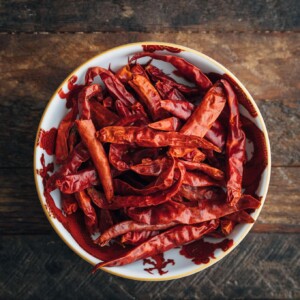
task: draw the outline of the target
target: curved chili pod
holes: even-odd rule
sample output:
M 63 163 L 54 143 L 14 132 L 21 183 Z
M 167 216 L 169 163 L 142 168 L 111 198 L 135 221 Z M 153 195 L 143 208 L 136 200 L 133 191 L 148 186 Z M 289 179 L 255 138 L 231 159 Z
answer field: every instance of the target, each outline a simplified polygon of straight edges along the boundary
M 257 209 L 261 203 L 256 199 L 249 195 L 243 195 L 237 203 L 236 206 L 232 206 L 224 200 L 224 195 L 220 194 L 220 198 L 215 200 L 211 199 L 204 199 L 198 202 L 181 203 L 173 201 L 169 201 L 157 206 L 140 208 L 134 207 L 126 209 L 126 214 L 134 221 L 151 225 L 158 224 L 167 224 L 171 222 L 175 222 L 185 224 L 195 224 L 220 218 L 238 211 L 248 209 Z
M 119 117 L 114 113 L 99 103 L 98 101 L 94 100 L 90 100 L 90 108 L 91 118 L 97 130 L 101 129 L 103 127 L 112 125 L 116 123 L 119 119 Z
M 157 90 L 162 98 L 162 99 L 179 100 L 186 101 L 186 99 L 184 95 L 179 91 L 177 89 L 170 85 L 165 82 L 159 81 L 157 81 L 155 85 L 156 90 Z
M 83 190 L 92 186 L 95 185 L 99 184 L 99 180 L 97 174 L 97 173 L 94 167 L 90 167 L 88 168 L 80 171 L 76 173 L 72 174 L 65 175 L 56 180 L 56 187 L 62 192 L 66 194 L 72 194 L 79 191 Z
M 227 133 L 224 127 L 220 121 L 216 120 L 212 125 L 205 135 L 206 140 L 207 139 L 215 145 L 219 147 L 220 149 L 224 149 L 225 146 Z
M 142 57 L 148 56 L 154 59 L 161 60 L 170 63 L 187 79 L 193 82 L 199 87 L 203 90 L 205 91 L 211 87 L 212 85 L 211 81 L 208 78 L 204 73 L 202 73 L 200 69 L 188 62 L 184 59 L 176 56 L 167 55 L 163 55 L 155 53 L 146 52 L 142 52 L 136 54 L 131 58 L 129 62 L 133 62 Z
M 224 172 L 207 164 L 203 163 L 194 162 L 190 161 L 180 160 L 180 161 L 185 167 L 188 171 L 193 171 L 198 170 L 208 175 L 212 178 L 218 180 L 224 180 L 225 178 Z
M 186 101 L 176 100 L 164 100 L 162 101 L 161 102 L 161 107 L 176 117 L 177 117 L 181 119 L 186 120 L 190 117 L 194 108 L 194 105 L 191 103 Z
M 173 157 L 179 158 L 183 158 L 182 159 L 194 162 L 201 162 L 205 160 L 206 156 L 205 154 L 198 149 L 196 148 L 175 147 L 170 147 L 169 151 L 168 149 L 168 154 Z
M 132 75 L 133 75 L 130 69 L 130 67 L 128 63 L 127 65 L 126 65 L 118 70 L 115 75 L 123 84 L 127 83 L 128 81 L 132 79 Z
M 89 100 L 93 97 L 102 92 L 102 89 L 100 85 L 98 84 L 93 84 L 83 88 L 79 94 L 78 99 L 78 103 L 79 117 L 82 119 L 89 119 L 91 118 L 90 105 Z
M 140 99 L 149 111 L 154 121 L 163 117 L 167 115 L 166 114 L 162 109 L 160 104 L 161 98 L 158 92 L 157 91 L 148 79 L 141 75 L 135 74 L 137 75 L 133 75 L 133 79 L 128 82 L 129 84 L 134 90 L 138 95 Z
M 95 272 L 99 268 L 104 267 L 119 266 L 131 263 L 138 260 L 164 252 L 192 241 L 200 238 L 204 235 L 216 229 L 219 222 L 213 221 L 205 223 L 191 226 L 189 225 L 180 225 L 166 231 L 158 235 L 151 238 L 145 242 L 137 246 L 126 254 L 115 259 L 108 261 L 102 262 L 96 265 L 93 270 Z
M 243 210 L 236 212 L 225 216 L 224 218 L 230 220 L 231 220 L 237 223 L 254 223 L 254 219 L 245 211 Z
M 154 160 L 143 162 L 141 164 L 135 165 L 130 167 L 130 169 L 137 173 L 141 175 L 152 176 L 157 176 L 165 169 L 168 164 L 168 161 L 166 157 L 161 157 L 163 158 L 158 158 Z
M 125 233 L 121 238 L 121 243 L 124 244 L 134 245 L 138 245 L 144 242 L 150 238 L 159 234 L 159 231 L 155 230 L 151 231 L 148 231 L 144 231 L 137 232 L 139 231 L 133 231 Z
M 182 93 L 189 95 L 195 95 L 199 94 L 199 89 L 197 88 L 187 86 L 183 84 L 177 83 L 174 79 L 167 75 L 161 70 L 154 66 L 150 64 L 145 67 L 147 72 L 150 76 L 153 81 L 162 81 L 164 85 L 170 85 L 171 87 L 176 89 Z
M 189 185 L 194 187 L 198 187 L 217 186 L 222 186 L 222 182 L 215 180 L 208 176 L 200 172 L 186 172 L 183 182 L 183 184 Z M 175 179 L 177 177 L 176 173 L 175 175 Z
M 221 231 L 224 236 L 228 236 L 233 230 L 236 224 L 234 221 L 226 219 L 221 219 L 220 222 L 220 227 Z
M 98 222 L 96 213 L 91 203 L 91 200 L 84 190 L 83 190 L 76 193 L 75 196 L 77 200 L 79 206 L 83 212 L 86 225 L 88 230 L 91 234 L 95 233 L 98 229 Z
M 181 196 L 190 201 L 200 201 L 204 199 L 211 199 L 215 200 L 219 198 L 220 196 L 220 190 L 215 188 L 209 187 L 195 187 L 188 185 L 183 184 L 180 189 L 179 194 Z
M 63 212 L 67 215 L 70 215 L 76 212 L 78 208 L 78 204 L 74 196 L 75 195 L 66 194 L 62 193 L 61 196 L 61 203 Z
M 204 139 L 196 136 L 187 136 L 183 134 L 176 132 L 166 132 L 156 131 L 150 128 L 146 127 L 136 127 L 132 126 L 128 127 L 116 126 L 110 126 L 104 128 L 97 132 L 96 136 L 100 141 L 105 142 L 120 144 L 128 144 L 135 145 L 143 147 L 164 147 L 169 146 L 190 147 L 188 148 L 196 147 L 200 147 L 204 149 L 208 149 L 220 152 L 220 149 Z
M 125 105 L 129 106 L 135 103 L 136 103 L 136 101 L 134 97 L 126 90 L 124 86 L 116 76 L 110 71 L 100 67 L 93 67 L 88 69 L 86 73 L 85 81 L 87 85 L 91 84 L 96 76 L 99 75 L 104 83 L 109 92 L 112 96 L 114 99 L 118 99 L 124 103 Z
M 221 84 L 218 82 L 213 86 L 211 87 L 194 111 L 191 116 L 183 126 L 180 131 L 182 133 L 186 135 L 195 135 L 200 137 L 204 137 L 215 121 L 219 116 L 223 109 L 226 103 L 226 96 L 223 89 Z
M 181 123 L 179 119 L 175 117 L 171 117 L 166 119 L 165 119 L 152 123 L 148 124 L 148 128 L 149 127 L 156 130 L 167 131 L 178 131 L 181 126 Z
M 112 239 L 129 232 L 138 232 L 148 230 L 146 231 L 163 230 L 172 227 L 176 225 L 176 223 L 152 225 L 143 224 L 132 221 L 123 221 L 125 222 L 118 223 L 111 227 L 102 234 L 101 235 L 95 242 L 101 246 L 105 246 Z
M 245 154 L 245 148 L 246 140 L 245 135 L 241 127 L 237 98 L 231 86 L 227 81 L 222 79 L 221 81 L 227 93 L 228 105 L 230 113 L 229 120 L 229 127 L 226 144 L 227 173 L 227 200 L 231 205 L 235 205 L 241 197 L 242 193 L 243 165 L 246 159 Z
M 79 133 L 90 154 L 98 173 L 100 181 L 101 181 L 105 195 L 108 201 L 111 201 L 114 193 L 113 188 L 112 178 L 109 163 L 106 154 L 100 141 L 95 138 L 96 131 L 92 121 L 90 120 L 77 120 L 76 122 Z
M 130 162 L 129 145 L 124 145 L 112 144 L 110 145 L 109 154 L 109 161 L 117 170 L 121 171 L 125 171 L 130 169 Z

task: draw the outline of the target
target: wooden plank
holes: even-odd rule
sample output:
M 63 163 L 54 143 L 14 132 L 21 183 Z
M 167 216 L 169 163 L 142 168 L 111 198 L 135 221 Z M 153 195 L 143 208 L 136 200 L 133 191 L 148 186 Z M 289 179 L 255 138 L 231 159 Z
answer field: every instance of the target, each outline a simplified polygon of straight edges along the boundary
M 52 231 L 39 202 L 35 188 L 31 169 L 0 169 L 0 180 L 1 184 L 0 189 L 0 234 L 35 234 L 48 233 Z M 298 182 L 299 168 L 274 167 L 272 171 L 271 182 L 268 196 L 258 221 L 253 230 L 260 233 L 267 232 L 285 232 L 300 233 L 299 217 L 300 213 L 300 190 Z
M 1 31 L 15 32 L 56 31 L 69 32 L 84 31 L 82 32 L 105 31 L 115 32 L 120 31 L 140 31 L 149 32 L 167 30 L 191 30 L 195 31 L 206 30 L 227 31 L 268 30 L 300 30 L 299 18 L 300 12 L 297 0 L 250 1 L 236 0 L 228 2 L 218 1 L 199 1 L 195 0 L 189 1 L 182 0 L 174 1 L 162 0 L 158 2 L 154 0 L 143 2 L 134 0 L 114 1 L 70 1 L 66 4 L 62 1 L 45 1 L 29 0 L 23 1 L 1 1 Z
M 249 234 L 241 244 L 231 253 L 217 264 L 199 273 L 175 281 L 159 282 L 141 282 L 120 278 L 101 271 L 91 275 L 91 266 L 76 255 L 55 235 L 47 236 L 0 236 L 0 299 L 83 299 L 87 298 L 92 299 L 229 299 L 243 298 L 250 299 L 254 298 L 265 299 L 296 299 L 300 297 L 299 273 L 300 261 L 300 236 L 284 234 Z
M 224 34 L 216 33 L 198 34 L 192 33 L 188 35 L 183 32 L 166 34 L 152 33 L 104 34 L 100 33 L 92 34 L 4 35 L 0 36 L 0 51 L 2 59 L 0 63 L 0 74 L 3 84 L 0 89 L 2 97 L 0 105 L 0 124 L 2 128 L 0 142 L 0 167 L 31 167 L 31 161 L 32 151 L 36 129 L 43 110 L 48 100 L 61 82 L 72 70 L 89 58 L 109 48 L 120 44 L 142 40 L 157 40 L 173 42 L 185 45 L 204 52 L 222 63 L 235 73 L 252 93 L 263 113 L 269 130 L 271 140 L 273 164 L 277 166 L 300 165 L 300 150 L 297 143 L 300 133 L 300 129 L 298 125 L 299 115 L 299 85 L 300 69 L 293 66 L 299 64 L 300 34 L 293 33 L 285 34 Z

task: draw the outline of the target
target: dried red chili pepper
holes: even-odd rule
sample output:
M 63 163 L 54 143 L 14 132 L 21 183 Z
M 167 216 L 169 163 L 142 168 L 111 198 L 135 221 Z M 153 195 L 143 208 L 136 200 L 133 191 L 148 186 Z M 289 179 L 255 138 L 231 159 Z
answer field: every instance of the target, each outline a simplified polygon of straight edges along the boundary
M 168 146 L 191 147 L 199 147 L 216 151 L 220 153 L 220 149 L 215 146 L 209 142 L 202 138 L 194 136 L 188 136 L 181 134 L 177 132 L 162 132 L 156 131 L 150 128 L 144 127 L 143 128 L 137 127 L 132 127 L 110 126 L 104 128 L 97 132 L 96 136 L 100 141 L 105 142 L 120 144 L 129 144 L 144 147 L 164 147 Z
M 175 88 L 168 84 L 164 82 L 158 81 L 155 83 L 155 87 L 159 93 L 162 99 L 179 100 L 186 101 L 186 99 L 184 95 Z
M 245 135 L 241 127 L 237 98 L 232 88 L 228 82 L 222 79 L 221 81 L 227 93 L 228 105 L 230 113 L 229 120 L 229 128 L 227 136 L 226 147 L 227 169 L 227 200 L 231 205 L 235 205 L 241 197 L 242 191 L 243 165 L 245 161 L 245 146 L 246 140 Z
M 197 170 L 201 171 L 206 174 L 210 176 L 212 178 L 218 180 L 224 180 L 225 176 L 224 177 L 224 172 L 207 164 L 203 163 L 193 162 L 182 160 L 179 161 L 185 166 L 185 167 L 188 171 L 192 171 Z
M 89 100 L 102 92 L 102 89 L 100 85 L 96 84 L 92 84 L 83 88 L 79 94 L 78 99 L 78 105 L 79 115 L 81 119 L 89 119 L 91 118 L 90 105 Z
M 164 100 L 162 101 L 161 102 L 161 107 L 176 117 L 181 118 L 179 119 L 187 120 L 191 115 L 194 108 L 194 105 L 191 103 L 186 101 L 174 100 Z
M 79 206 L 83 212 L 86 225 L 88 230 L 91 234 L 97 231 L 98 229 L 98 222 L 96 213 L 91 203 L 91 200 L 84 190 L 83 190 L 76 193 L 75 196 L 77 200 Z
M 209 90 L 205 95 L 201 103 L 197 107 L 191 116 L 183 126 L 180 131 L 182 133 L 186 135 L 195 135 L 200 137 L 204 137 L 215 121 L 218 118 L 226 103 L 226 96 L 223 89 L 221 84 L 219 82 L 212 86 Z
M 90 112 L 91 118 L 97 130 L 101 129 L 103 127 L 112 125 L 116 123 L 119 119 L 119 117 L 114 113 L 102 105 L 98 102 L 94 100 L 90 100 L 90 104 L 91 104 L 90 108 Z
M 128 207 L 141 207 L 157 205 L 167 201 L 173 197 L 179 190 L 183 180 L 185 174 L 185 170 L 183 166 L 179 164 L 178 166 L 180 171 L 180 176 L 175 184 L 174 184 L 169 188 L 163 191 L 160 191 L 150 195 L 142 196 L 115 196 L 110 204 L 106 203 L 102 193 L 98 191 L 93 188 L 89 188 L 88 192 L 94 203 L 99 207 L 113 210 Z
M 221 231 L 224 236 L 228 236 L 233 230 L 236 224 L 234 221 L 225 219 L 221 219 L 220 222 L 220 227 Z
M 71 109 L 63 119 L 60 123 L 57 133 L 56 142 L 55 153 L 56 161 L 59 165 L 60 164 L 67 158 L 69 153 L 68 144 L 68 139 L 69 133 L 73 125 L 76 118 L 78 112 L 78 108 L 76 103 L 74 101 L 72 109 L 71 107 Z
M 148 79 L 141 75 L 137 75 L 139 74 L 133 76 L 132 80 L 128 82 L 129 84 L 134 90 L 138 95 L 140 99 L 146 107 L 154 120 L 159 120 L 157 119 L 163 118 L 167 115 L 162 109 L 160 104 L 161 98 L 158 92 L 157 91 Z
M 126 210 L 126 214 L 134 221 L 151 225 L 158 224 L 167 224 L 171 222 L 175 222 L 185 224 L 195 224 L 220 218 L 238 211 L 248 209 L 257 209 L 260 205 L 261 202 L 249 195 L 243 195 L 237 203 L 235 207 L 226 202 L 224 192 L 217 200 L 209 199 L 204 199 L 187 203 L 181 203 L 173 201 L 168 201 L 159 205 L 151 207 L 131 207 Z
M 140 64 L 137 63 L 135 64 L 131 67 L 131 71 L 133 75 L 139 75 L 143 76 L 149 80 L 150 80 L 146 71 Z
M 154 59 L 161 60 L 170 63 L 187 79 L 193 82 L 204 91 L 205 91 L 210 88 L 212 84 L 211 82 L 204 73 L 202 73 L 200 69 L 180 57 L 168 55 L 163 55 L 155 53 L 143 52 L 135 54 L 132 58 L 131 58 L 129 62 L 133 62 L 142 57 L 148 56 Z
M 204 161 L 206 157 L 205 154 L 198 149 L 196 148 L 190 148 L 176 147 L 172 147 L 168 150 L 168 154 L 173 157 L 180 158 L 182 158 L 189 161 L 196 162 L 200 162 Z
M 205 199 L 217 200 L 220 196 L 220 190 L 215 188 L 209 187 L 195 187 L 188 185 L 183 184 L 180 189 L 179 194 L 181 196 L 190 201 L 199 201 Z
M 124 234 L 121 238 L 121 243 L 124 244 L 134 245 L 138 245 L 144 242 L 150 238 L 159 234 L 159 231 L 153 230 L 155 231 L 145 231 L 147 230 L 139 232 L 136 231 L 132 232 L 128 232 Z
M 204 235 L 216 229 L 218 222 L 214 221 L 192 226 L 188 225 L 180 225 L 166 231 L 156 236 L 137 246 L 126 254 L 116 259 L 104 262 L 97 264 L 94 268 L 94 272 L 99 268 L 106 266 L 118 266 L 128 264 L 140 259 L 144 258 L 158 254 L 200 238 Z
M 156 130 L 167 131 L 178 131 L 181 126 L 181 123 L 179 119 L 175 117 L 171 117 L 166 119 L 165 119 L 152 123 L 148 124 L 148 128 L 149 127 Z
M 112 144 L 110 145 L 109 156 L 109 161 L 117 170 L 121 171 L 125 171 L 130 169 L 130 162 L 129 145 L 124 145 Z
M 151 225 L 143 224 L 132 221 L 123 221 L 125 222 L 118 223 L 111 227 L 102 234 L 101 235 L 95 242 L 100 245 L 103 246 L 107 245 L 108 242 L 112 239 L 119 236 L 129 232 L 138 232 L 148 230 L 146 231 L 163 230 L 172 227 L 176 225 L 176 223 L 165 224 L 161 225 Z
M 158 176 L 166 167 L 168 163 L 168 161 L 166 157 L 162 157 L 164 158 L 158 158 L 154 160 L 143 162 L 140 164 L 132 166 L 131 167 L 130 169 L 139 174 L 149 176 Z
M 224 218 L 230 220 L 231 220 L 237 223 L 254 223 L 254 219 L 245 211 L 243 210 L 236 212 L 225 216 Z
M 212 124 L 212 125 L 205 135 L 206 140 L 207 139 L 215 145 L 219 147 L 220 149 L 224 149 L 226 141 L 227 133 L 222 123 L 217 120 Z
M 130 67 L 128 64 L 118 70 L 115 75 L 123 84 L 127 83 L 128 81 L 132 79 L 132 75 L 133 75 L 130 69 Z
M 73 153 L 71 152 L 75 149 L 74 148 L 79 141 L 79 137 L 78 132 L 76 126 L 73 125 L 73 126 L 70 131 L 69 134 L 67 143 L 68 145 L 69 153 Z
M 85 169 L 73 174 L 64 175 L 64 176 L 58 178 L 55 183 L 57 188 L 63 193 L 68 194 L 72 194 L 79 191 L 83 190 L 92 186 L 95 185 L 99 184 L 99 180 L 97 174 L 97 173 L 94 167 L 89 167 Z
M 218 181 L 220 180 L 215 180 L 208 176 L 200 172 L 186 172 L 183 182 L 183 184 L 189 185 L 194 187 L 198 187 L 217 186 L 222 186 L 222 182 Z M 175 177 L 176 179 L 177 175 L 175 172 Z
M 134 97 L 126 90 L 124 86 L 116 76 L 111 72 L 103 68 L 99 67 L 92 67 L 94 68 L 89 68 L 86 74 L 85 80 L 86 84 L 87 85 L 91 84 L 96 76 L 99 75 L 104 83 L 110 94 L 114 99 L 118 99 L 124 103 L 125 105 L 129 106 L 135 103 L 136 103 L 136 101 Z
M 86 146 L 90 154 L 95 166 L 104 190 L 105 195 L 107 200 L 111 201 L 113 194 L 113 187 L 111 173 L 109 163 L 102 145 L 100 141 L 95 138 L 96 131 L 92 121 L 90 120 L 77 120 L 76 123 L 78 130 L 83 142 Z
M 99 220 L 98 225 L 100 233 L 102 233 L 104 232 L 112 226 L 114 225 L 114 220 L 113 213 L 110 211 L 106 209 L 100 209 L 100 211 L 98 215 L 99 216 L 98 219 Z

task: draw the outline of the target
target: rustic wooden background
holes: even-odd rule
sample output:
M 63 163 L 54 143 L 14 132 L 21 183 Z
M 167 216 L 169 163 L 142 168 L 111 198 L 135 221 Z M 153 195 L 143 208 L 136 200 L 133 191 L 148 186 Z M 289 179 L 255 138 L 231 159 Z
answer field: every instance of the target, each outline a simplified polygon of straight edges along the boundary
M 1 24 L 0 45 L 1 54 L 0 145 L 0 299 L 149 299 L 252 298 L 300 298 L 300 224 L 300 189 L 299 185 L 300 165 L 300 103 L 299 99 L 300 57 L 300 5 L 298 0 L 243 1 L 239 0 L 217 1 L 177 0 L 141 1 L 129 0 L 91 1 L 1 0 L 0 5 Z M 56 235 L 47 220 L 39 203 L 34 184 L 32 166 L 34 140 L 39 120 L 48 100 L 61 82 L 74 68 L 93 56 L 112 47 L 131 42 L 151 40 L 178 43 L 201 51 L 227 66 L 246 86 L 254 97 L 265 119 L 271 141 L 272 155 L 272 174 L 270 187 L 266 203 L 257 223 L 239 247 L 219 263 L 207 270 L 189 277 L 169 282 L 140 282 L 119 278 L 100 271 L 95 275 L 90 274 L 91 266 L 73 253 Z

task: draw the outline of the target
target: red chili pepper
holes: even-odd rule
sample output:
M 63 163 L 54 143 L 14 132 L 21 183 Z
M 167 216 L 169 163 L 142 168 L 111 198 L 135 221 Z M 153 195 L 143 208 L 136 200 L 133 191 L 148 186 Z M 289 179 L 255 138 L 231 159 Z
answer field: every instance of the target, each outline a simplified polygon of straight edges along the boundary
M 194 187 L 198 187 L 217 186 L 222 186 L 222 182 L 215 180 L 208 176 L 200 172 L 186 172 L 183 182 L 183 184 L 189 185 Z M 177 178 L 177 173 L 175 173 L 175 178 Z
M 112 109 L 113 109 L 113 99 L 110 97 L 105 97 L 107 98 L 103 99 L 102 104 L 105 108 Z
M 187 86 L 183 84 L 178 83 L 172 78 L 167 75 L 161 70 L 154 66 L 150 64 L 145 67 L 147 72 L 150 76 L 153 81 L 158 82 L 156 81 L 161 81 L 164 85 L 168 85 L 184 94 L 191 95 L 199 95 L 199 89 L 197 88 Z
M 186 101 L 174 100 L 164 100 L 162 101 L 161 102 L 161 107 L 176 117 L 181 118 L 179 119 L 187 120 L 191 115 L 194 108 L 194 105 L 191 103 Z
M 89 167 L 84 170 L 82 170 L 76 173 L 72 174 L 65 175 L 56 180 L 56 187 L 62 192 L 66 194 L 72 194 L 90 187 L 94 185 L 98 185 L 99 184 L 99 180 L 97 174 L 97 173 L 94 167 Z
M 167 224 L 171 222 L 175 222 L 185 224 L 195 224 L 220 218 L 241 210 L 249 209 L 257 209 L 260 205 L 261 202 L 249 195 L 243 195 L 237 203 L 235 207 L 226 202 L 224 194 L 220 194 L 220 198 L 215 200 L 211 199 L 202 199 L 204 200 L 185 203 L 181 203 L 173 201 L 169 201 L 157 206 L 149 207 L 134 207 L 126 209 L 126 214 L 134 221 L 151 225 L 158 224 Z
M 229 83 L 225 80 L 221 80 L 222 84 L 223 84 L 227 94 L 228 104 L 230 112 L 229 121 L 229 127 L 226 144 L 227 170 L 227 202 L 234 206 L 240 198 L 242 194 L 243 165 L 245 161 L 245 146 L 246 140 L 245 135 L 241 127 L 241 124 L 239 116 L 239 111 L 237 99 L 235 94 Z
M 112 226 L 114 225 L 114 219 L 113 212 L 109 210 L 105 209 L 100 209 L 98 216 L 99 216 L 98 221 L 99 219 L 98 225 L 100 233 L 102 233 L 104 232 Z
M 102 89 L 100 85 L 96 84 L 92 84 L 83 88 L 79 94 L 78 99 L 78 103 L 79 117 L 82 119 L 89 119 L 91 118 L 90 105 L 89 100 L 102 92 Z
M 159 93 L 162 99 L 179 100 L 186 101 L 186 99 L 184 95 L 175 88 L 168 84 L 164 82 L 164 83 L 160 81 L 157 81 L 155 85 L 155 87 Z
M 180 189 L 179 194 L 181 196 L 190 201 L 199 201 L 205 199 L 217 200 L 220 196 L 220 190 L 216 188 L 208 187 L 195 187 L 188 185 L 183 184 Z
M 68 139 L 69 133 L 73 125 L 75 120 L 78 113 L 78 108 L 76 103 L 74 101 L 72 109 L 71 107 L 71 109 L 63 119 L 60 123 L 57 133 L 56 142 L 55 153 L 56 161 L 59 165 L 60 164 L 67 158 L 69 153 L 68 144 Z
M 114 182 L 115 192 L 122 196 L 131 195 L 148 195 L 152 194 L 156 192 L 165 190 L 170 187 L 173 183 L 175 166 L 176 166 L 175 160 L 173 160 L 172 163 L 169 163 L 156 179 L 155 181 L 151 183 L 147 186 L 142 188 L 136 188 L 127 183 L 123 181 L 118 179 L 114 180 Z
M 77 145 L 79 141 L 79 137 L 77 129 L 75 125 L 74 124 L 69 133 L 67 144 L 68 144 L 69 153 L 73 153 L 71 152 L 73 151 L 75 146 Z
M 111 72 L 103 68 L 99 67 L 91 67 L 93 68 L 89 68 L 86 74 L 85 80 L 86 84 L 87 85 L 91 84 L 96 76 L 99 75 L 104 83 L 110 94 L 114 99 L 118 99 L 124 103 L 125 105 L 129 106 L 135 103 L 136 103 L 136 101 L 134 97 L 126 90 L 124 86 L 116 76 Z
M 227 133 L 224 127 L 220 121 L 216 120 L 212 125 L 210 129 L 207 132 L 205 136 L 205 138 L 221 149 L 224 149 L 226 141 L 226 137 Z
M 125 233 L 121 238 L 121 243 L 123 244 L 134 245 L 138 245 L 146 241 L 151 237 L 155 236 L 159 234 L 159 231 L 153 230 L 155 231 L 145 231 L 147 230 L 139 232 L 135 231 Z
M 221 150 L 209 142 L 202 138 L 194 136 L 187 136 L 183 134 L 176 132 L 166 132 L 156 131 L 150 128 L 144 127 L 145 128 L 136 127 L 132 127 L 110 126 L 104 128 L 97 132 L 96 136 L 100 141 L 105 142 L 120 144 L 129 144 L 144 147 L 164 147 L 169 146 L 190 147 L 200 147 L 206 149 L 210 149 L 219 152 Z
M 195 135 L 200 137 L 204 137 L 215 121 L 218 118 L 226 103 L 226 96 L 222 87 L 221 83 L 217 83 L 211 87 L 204 97 L 200 104 L 197 107 L 191 116 L 183 126 L 180 131 L 182 133 L 186 135 Z
M 216 229 L 219 222 L 213 221 L 205 223 L 191 226 L 189 225 L 180 225 L 166 231 L 158 235 L 151 238 L 145 242 L 131 250 L 126 254 L 117 258 L 112 260 L 99 263 L 95 266 L 93 271 L 95 271 L 99 268 L 106 266 L 119 266 L 134 262 L 135 261 L 164 252 L 192 241 L 199 239 L 204 235 Z
M 100 141 L 95 138 L 96 131 L 92 121 L 90 120 L 77 120 L 76 122 L 78 130 L 83 142 L 86 146 L 90 154 L 95 166 L 97 170 L 98 175 L 103 187 L 106 198 L 109 202 L 113 197 L 113 189 L 112 178 L 109 163 L 106 154 Z
M 114 113 L 102 105 L 98 102 L 94 100 L 91 100 L 90 103 L 91 104 L 90 109 L 91 118 L 97 130 L 101 129 L 103 127 L 112 125 L 116 123 L 119 119 L 119 117 Z
M 98 223 L 97 216 L 95 210 L 92 205 L 91 200 L 84 190 L 83 190 L 76 193 L 75 196 L 77 200 L 79 206 L 83 212 L 86 225 L 88 230 L 91 234 L 95 233 L 98 229 Z
M 131 71 L 133 75 L 139 75 L 143 76 L 149 80 L 150 80 L 146 71 L 143 67 L 143 66 L 137 63 L 135 64 L 131 67 Z
M 132 221 L 123 221 L 125 222 L 118 223 L 111 227 L 103 233 L 101 235 L 95 242 L 100 245 L 103 246 L 107 245 L 110 240 L 126 233 L 131 232 L 138 232 L 148 230 L 146 231 L 163 230 L 172 227 L 176 225 L 176 223 L 165 224 L 159 225 L 151 225 L 143 224 Z
M 167 131 L 178 131 L 181 126 L 181 123 L 179 119 L 175 117 L 171 117 L 166 119 L 165 119 L 152 123 L 148 124 L 148 128 L 149 127 L 156 130 Z
M 65 214 L 70 215 L 76 212 L 78 208 L 78 204 L 74 196 L 75 195 L 72 195 L 61 193 L 61 197 L 62 209 Z
M 212 178 L 218 180 L 224 180 L 225 176 L 224 177 L 224 172 L 207 164 L 203 163 L 192 162 L 188 161 L 180 160 L 180 161 L 185 167 L 188 171 L 192 171 L 197 170 L 201 171 L 206 174 L 210 176 Z
M 137 165 L 131 166 L 131 170 L 141 175 L 152 176 L 157 176 L 167 167 L 168 161 L 166 157 L 162 157 L 164 158 L 158 158 L 155 160 L 153 160 L 147 161 Z
M 160 191 L 150 195 L 144 196 L 114 196 L 112 203 L 108 204 L 103 197 L 102 193 L 92 188 L 88 189 L 88 192 L 93 201 L 98 207 L 102 208 L 111 209 L 113 210 L 128 207 L 141 207 L 157 205 L 167 201 L 173 197 L 179 190 L 183 180 L 185 173 L 185 168 L 180 164 L 178 165 L 180 172 L 180 176 L 175 184 L 174 184 L 169 188 L 163 191 Z
M 132 79 L 132 75 L 133 75 L 130 69 L 130 67 L 128 64 L 118 70 L 115 75 L 123 84 L 127 83 L 128 81 Z
M 234 221 L 225 219 L 221 219 L 220 222 L 220 227 L 221 231 L 224 236 L 228 236 L 233 230 L 236 224 Z
M 166 114 L 162 109 L 160 104 L 161 98 L 158 92 L 157 91 L 148 79 L 141 75 L 137 75 L 139 74 L 133 76 L 132 80 L 128 82 L 129 84 L 135 91 L 138 95 L 140 99 L 146 107 L 148 110 L 154 121 L 161 118 L 165 118 Z
M 199 149 L 195 148 L 190 148 L 176 147 L 172 147 L 168 150 L 168 154 L 173 157 L 182 158 L 189 161 L 196 162 L 200 162 L 204 161 L 206 157 L 204 153 L 202 153 Z
M 131 159 L 130 161 L 129 145 L 124 145 L 112 144 L 110 145 L 109 156 L 109 161 L 117 170 L 121 171 L 125 171 L 130 169 L 130 164 L 129 166 Z
M 208 89 L 212 86 L 211 82 L 204 73 L 202 73 L 200 69 L 180 57 L 168 55 L 163 55 L 155 53 L 143 52 L 135 54 L 135 55 L 131 58 L 129 62 L 133 62 L 142 57 L 148 56 L 154 59 L 161 60 L 170 63 L 187 79 L 193 82 L 200 88 L 204 91 Z
M 254 219 L 245 211 L 243 210 L 236 212 L 225 216 L 224 218 L 230 220 L 231 220 L 237 223 L 254 223 Z

